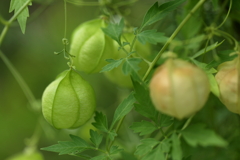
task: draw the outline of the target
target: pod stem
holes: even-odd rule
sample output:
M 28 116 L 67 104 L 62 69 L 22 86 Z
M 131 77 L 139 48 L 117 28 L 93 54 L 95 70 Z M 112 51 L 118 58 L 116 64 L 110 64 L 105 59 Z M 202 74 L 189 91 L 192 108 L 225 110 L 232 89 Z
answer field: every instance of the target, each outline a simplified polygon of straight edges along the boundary
M 199 1 L 188 14 L 182 21 L 176 29 L 172 34 L 170 37 L 158 53 L 156 57 L 154 59 L 150 64 L 148 69 L 143 78 L 143 81 L 145 81 L 149 74 L 152 69 L 162 55 L 169 45 L 173 40 L 185 24 L 192 16 L 198 9 L 206 0 L 199 0 Z

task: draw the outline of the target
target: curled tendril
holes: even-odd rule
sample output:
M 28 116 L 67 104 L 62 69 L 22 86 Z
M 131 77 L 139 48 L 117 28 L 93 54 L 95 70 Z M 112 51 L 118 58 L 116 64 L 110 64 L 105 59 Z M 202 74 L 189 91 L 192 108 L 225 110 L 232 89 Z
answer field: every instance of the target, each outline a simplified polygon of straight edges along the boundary
M 62 53 L 64 54 L 64 58 L 68 60 L 70 61 L 67 63 L 70 68 L 73 67 L 73 62 L 72 58 L 76 56 L 70 54 L 67 49 L 67 45 L 69 45 L 69 42 L 67 38 L 63 38 L 62 40 L 63 46 L 64 44 L 64 49 L 59 52 L 54 52 L 55 55 L 58 55 Z

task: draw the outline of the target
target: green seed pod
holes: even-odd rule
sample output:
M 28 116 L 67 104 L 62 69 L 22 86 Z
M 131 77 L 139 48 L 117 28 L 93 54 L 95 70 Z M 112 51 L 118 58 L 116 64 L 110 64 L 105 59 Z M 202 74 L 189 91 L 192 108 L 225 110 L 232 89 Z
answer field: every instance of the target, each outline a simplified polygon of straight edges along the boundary
M 122 71 L 122 65 L 124 64 L 121 64 L 121 65 L 108 72 L 104 72 L 104 74 L 107 78 L 109 80 L 113 83 L 118 85 L 119 86 L 128 88 L 132 88 L 133 86 L 130 76 L 131 75 L 124 75 Z M 148 44 L 144 45 L 142 44 L 138 41 L 137 40 L 135 44 L 133 50 L 137 52 L 139 54 L 134 53 L 133 56 L 134 57 L 139 57 L 138 54 L 142 57 L 148 59 L 150 55 L 151 51 L 150 45 Z M 124 58 L 127 56 L 125 52 L 122 50 L 118 50 L 119 45 L 116 43 L 114 43 L 115 47 L 115 55 L 117 55 L 117 57 L 116 59 Z M 139 65 L 140 69 L 139 73 L 142 77 L 148 68 L 148 64 L 146 62 L 142 61 Z M 124 36 L 127 40 L 128 42 L 132 42 L 134 35 L 132 34 L 124 34 Z M 128 52 L 130 49 L 130 47 L 129 46 L 125 46 L 125 48 Z M 125 41 L 124 39 L 123 41 Z
M 207 75 L 200 69 L 193 65 L 188 62 L 178 59 L 168 59 L 165 63 L 158 68 L 152 78 L 150 84 L 150 96 L 154 105 L 157 110 L 161 111 L 161 112 L 179 119 L 184 119 L 182 118 L 188 117 L 200 110 L 204 105 L 208 98 L 210 91 L 210 86 Z
M 35 152 L 29 153 L 20 153 L 13 156 L 5 160 L 44 160 L 44 159 L 41 153 L 36 151 Z
M 231 112 L 235 113 L 240 114 L 240 91 L 239 72 L 238 68 L 239 62 L 238 57 L 234 59 L 234 60 L 222 63 L 218 68 L 218 72 L 215 76 L 215 78 L 219 86 L 220 93 L 220 97 L 219 97 L 221 101 Z
M 102 30 L 100 29 L 105 27 L 105 23 L 104 20 L 100 19 L 94 19 L 96 20 L 89 21 L 82 24 L 78 27 L 77 27 L 73 33 L 72 38 L 70 49 L 70 53 L 75 56 L 73 59 L 73 63 L 77 70 L 82 71 L 86 73 L 96 73 L 100 71 L 107 63 L 105 60 L 106 59 L 114 58 L 114 48 L 113 41 L 110 37 L 106 36 Z
M 86 81 L 74 70 L 70 69 L 63 72 L 46 88 L 43 94 L 42 101 L 42 107 L 43 115 L 48 122 L 53 126 L 58 129 L 69 128 L 76 128 L 86 123 L 92 116 L 95 110 L 95 106 L 96 104 L 94 91 L 90 84 Z

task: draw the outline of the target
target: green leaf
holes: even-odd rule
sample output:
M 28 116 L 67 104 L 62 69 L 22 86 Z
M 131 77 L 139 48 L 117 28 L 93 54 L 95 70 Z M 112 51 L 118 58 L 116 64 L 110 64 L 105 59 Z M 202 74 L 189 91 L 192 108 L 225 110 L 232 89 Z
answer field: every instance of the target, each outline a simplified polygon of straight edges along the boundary
M 166 127 L 170 126 L 173 122 L 174 118 L 166 115 L 165 114 L 161 114 L 160 121 L 159 123 L 160 127 Z
M 115 130 L 111 131 L 109 131 L 108 133 L 108 137 L 111 138 L 109 139 L 113 141 L 114 139 L 117 135 L 117 132 L 116 134 Z
M 126 152 L 128 151 L 123 151 L 122 153 L 121 151 L 121 156 L 122 160 L 138 160 L 133 154 Z
M 135 102 L 136 101 L 134 97 L 134 92 L 130 93 L 130 95 L 122 101 L 122 102 L 117 108 L 114 114 L 113 121 L 111 127 L 112 128 L 115 124 L 116 122 L 122 118 L 132 110 L 133 106 L 133 105 Z
M 182 155 L 181 144 L 180 140 L 177 135 L 175 132 L 171 137 L 172 145 L 172 154 L 171 152 L 173 160 L 182 160 Z
M 71 139 L 79 145 L 86 147 L 91 147 L 88 143 L 81 138 L 77 136 L 72 135 L 70 134 Z
M 143 60 L 139 58 L 127 58 L 123 65 L 123 68 L 122 69 L 124 74 L 127 75 L 131 73 L 131 72 L 135 72 L 137 73 L 140 68 L 138 65 L 139 65 L 139 63 Z
M 139 64 L 142 60 L 141 58 L 126 58 L 125 62 L 123 63 L 122 70 L 125 75 L 131 74 L 131 78 L 134 79 L 134 80 L 142 83 L 142 79 L 139 77 L 138 70 L 140 69 Z
M 171 145 L 172 144 L 170 144 L 168 139 L 164 139 L 164 140 L 160 142 L 159 146 L 161 150 L 161 152 L 166 153 L 168 153 L 170 151 Z
M 29 16 L 29 12 L 28 7 L 24 7 L 26 8 L 18 15 L 17 19 L 20 26 L 21 30 L 24 35 L 25 32 L 27 19 Z M 11 0 L 9 12 L 15 11 L 13 12 L 15 13 L 20 10 L 22 6 L 30 0 Z M 32 3 L 29 3 L 29 5 L 32 5 Z
M 220 93 L 217 81 L 216 80 L 212 73 L 216 73 L 218 71 L 213 68 L 208 68 L 208 64 L 197 61 L 198 60 L 191 59 L 198 67 L 204 70 L 207 74 L 210 84 L 210 89 L 212 93 L 218 97 L 220 96 Z
M 111 146 L 109 153 L 110 151 L 110 155 L 113 155 L 123 151 L 123 149 L 119 149 L 119 147 L 117 146 Z
M 152 120 L 157 123 L 157 119 L 158 113 L 152 103 L 149 94 L 150 96 L 148 88 L 143 84 L 142 86 L 139 82 L 136 81 L 133 81 L 134 88 L 135 92 L 135 95 L 134 95 L 138 103 L 136 103 L 134 104 L 135 108 L 136 111 L 142 115 L 146 117 L 151 119 Z
M 94 157 L 89 160 L 107 160 L 107 156 L 105 155 L 100 155 L 95 157 Z
M 143 160 L 164 160 L 165 158 L 165 156 L 163 152 L 162 153 L 162 149 L 160 145 L 158 146 L 154 149 L 151 151 L 146 155 L 141 159 Z
M 137 35 L 137 37 L 138 41 L 142 43 L 142 44 L 146 44 L 146 42 L 148 42 L 155 45 L 158 43 L 165 43 L 167 41 L 168 37 L 163 36 L 164 33 L 157 32 L 157 30 L 146 30 L 142 32 Z
M 192 56 L 191 59 L 194 59 L 212 50 L 216 48 L 221 45 L 224 41 L 223 39 L 223 41 L 219 43 L 217 41 L 216 43 L 205 48 L 201 50 Z
M 224 51 L 219 51 L 218 57 L 221 58 L 217 61 L 213 60 L 213 61 L 207 64 L 207 68 L 217 67 L 218 66 L 222 63 L 226 61 L 230 61 L 236 58 L 237 56 L 238 55 L 232 56 L 230 56 L 230 54 L 236 52 L 233 50 L 222 50 Z
M 116 41 L 117 41 L 120 46 L 121 46 L 121 35 L 123 31 L 124 25 L 124 21 L 122 18 L 119 24 L 108 23 L 110 24 L 106 27 L 108 28 L 102 28 L 103 32 L 110 37 Z
M 224 139 L 219 136 L 213 131 L 209 129 L 206 129 L 204 124 L 195 124 L 193 125 L 188 127 L 184 130 L 182 131 L 182 135 L 186 141 L 189 145 L 195 147 L 198 145 L 200 145 L 204 147 L 207 146 L 213 146 L 226 147 L 228 144 Z
M 187 0 L 174 0 L 176 1 L 171 1 L 163 4 L 159 6 L 158 7 L 158 2 L 157 2 L 149 9 L 144 17 L 144 19 L 141 25 L 141 28 L 143 28 L 156 22 L 160 20 L 165 17 L 168 13 L 174 10 L 181 4 L 185 1 Z
M 98 148 L 102 141 L 103 137 L 104 136 L 98 133 L 98 132 L 91 129 L 90 132 L 91 138 L 90 139 L 96 147 L 97 148 Z
M 94 119 L 95 119 L 95 122 L 91 124 L 94 126 L 98 129 L 104 132 L 108 132 L 108 124 L 106 115 L 104 115 L 100 112 L 96 112 Z
M 102 71 L 101 69 L 100 73 L 103 72 L 110 71 L 115 68 L 116 68 L 122 63 L 123 59 L 113 60 L 115 59 L 106 59 L 107 63 L 108 62 L 110 63 L 108 64 L 102 68 Z
M 220 92 L 218 84 L 213 74 L 207 74 L 210 84 L 210 89 L 213 94 L 218 97 L 220 96 Z
M 143 139 L 142 138 L 141 143 L 138 147 L 137 145 L 137 148 L 134 154 L 140 156 L 142 156 L 150 152 L 151 152 L 151 151 L 155 146 L 159 144 L 159 141 L 155 140 L 157 139 L 151 138 L 145 138 L 147 139 Z
M 156 130 L 158 129 L 155 125 L 150 122 L 146 121 L 142 121 L 140 122 L 134 122 L 133 125 L 130 126 L 131 129 L 136 133 L 140 133 L 140 136 L 148 134 L 150 134 Z
M 59 155 L 68 154 L 75 154 L 83 151 L 87 149 L 92 149 L 92 148 L 89 144 L 79 137 L 78 136 L 70 135 L 70 136 L 73 141 L 59 141 L 58 144 L 53 145 L 48 147 L 42 148 L 40 149 L 43 150 L 55 152 L 59 152 Z

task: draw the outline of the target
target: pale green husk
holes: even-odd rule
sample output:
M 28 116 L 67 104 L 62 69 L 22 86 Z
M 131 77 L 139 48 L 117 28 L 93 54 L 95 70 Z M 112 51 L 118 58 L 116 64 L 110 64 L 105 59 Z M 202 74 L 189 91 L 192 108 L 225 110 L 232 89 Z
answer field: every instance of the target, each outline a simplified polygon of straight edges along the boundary
M 77 72 L 71 69 L 61 73 L 45 90 L 43 94 L 42 101 L 42 110 L 44 118 L 53 126 L 58 129 L 69 128 L 76 128 L 82 125 L 88 121 L 92 116 L 95 110 L 96 103 L 95 100 L 95 96 L 94 91 L 90 84 L 81 77 Z
M 101 28 L 105 28 L 105 22 L 101 19 L 95 19 L 90 21 L 89 21 L 82 24 L 78 27 L 75 30 L 72 35 L 70 50 L 70 53 L 75 56 L 73 59 L 74 64 L 72 65 L 76 66 L 76 70 L 82 71 L 86 73 L 96 73 L 100 71 L 107 63 L 105 60 L 106 59 L 114 58 L 115 57 L 114 53 L 114 49 L 113 40 L 109 37 L 105 35 Z

